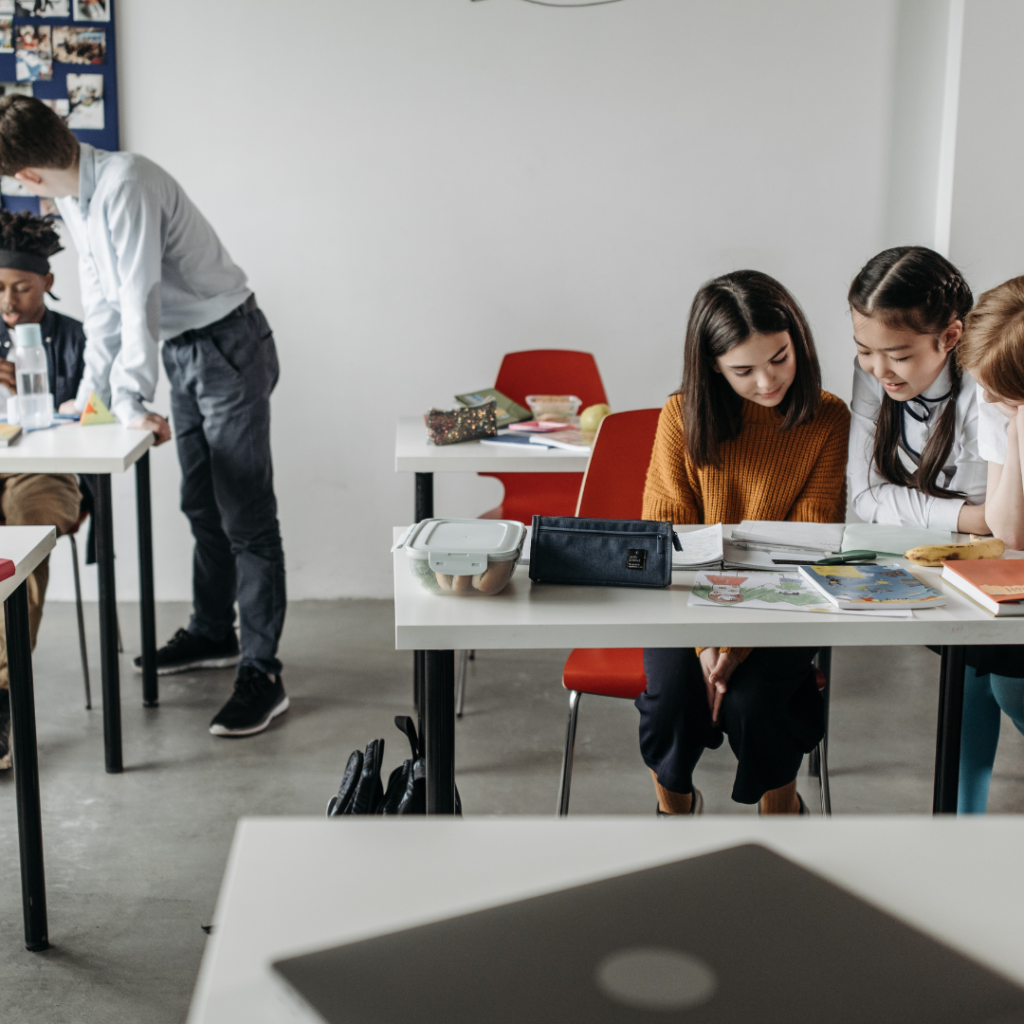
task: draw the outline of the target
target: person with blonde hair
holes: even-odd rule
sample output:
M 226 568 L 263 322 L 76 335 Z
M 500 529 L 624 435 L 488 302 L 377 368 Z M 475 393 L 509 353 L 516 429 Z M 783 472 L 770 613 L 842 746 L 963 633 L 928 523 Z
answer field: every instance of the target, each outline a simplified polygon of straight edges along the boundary
M 988 466 L 985 514 L 989 529 L 1012 549 L 1024 549 L 1024 479 L 1021 460 L 1024 449 L 1024 277 L 1016 277 L 984 293 L 966 319 L 964 335 L 958 349 L 959 365 L 978 382 L 978 449 Z M 1001 724 L 1001 712 L 1005 712 L 1020 732 L 1024 734 L 1024 646 L 987 647 L 988 657 L 968 665 L 965 687 L 958 811 L 962 813 L 985 813 L 988 795 Z

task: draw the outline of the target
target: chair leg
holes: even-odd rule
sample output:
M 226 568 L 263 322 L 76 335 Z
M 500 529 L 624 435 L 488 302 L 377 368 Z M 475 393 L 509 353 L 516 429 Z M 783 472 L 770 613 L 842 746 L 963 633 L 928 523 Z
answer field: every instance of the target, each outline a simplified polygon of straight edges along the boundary
M 459 652 L 456 673 L 456 695 L 455 710 L 456 718 L 460 719 L 463 715 L 464 700 L 466 680 L 468 665 L 468 652 L 464 650 Z
M 559 801 L 557 811 L 557 816 L 564 816 L 568 815 L 576 730 L 579 704 L 583 692 L 570 690 L 569 695 L 569 712 L 560 784 Z
M 831 816 L 832 812 L 831 807 L 827 760 L 827 736 L 822 739 L 817 749 L 819 760 L 819 777 L 821 810 L 823 816 Z
M 79 566 L 76 540 L 74 534 L 69 534 L 73 564 L 73 569 L 79 639 L 86 700 L 85 709 L 91 710 L 91 690 L 87 649 L 83 606 L 80 582 Z
M 119 620 L 119 614 L 115 614 L 115 621 L 117 629 L 117 646 L 118 654 L 123 654 L 124 650 L 120 627 Z

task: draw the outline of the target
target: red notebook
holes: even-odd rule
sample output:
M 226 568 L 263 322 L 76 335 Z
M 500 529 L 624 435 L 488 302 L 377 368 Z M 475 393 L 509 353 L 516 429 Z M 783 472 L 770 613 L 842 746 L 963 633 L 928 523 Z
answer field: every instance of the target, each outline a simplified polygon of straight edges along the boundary
M 0 558 L 0 580 L 3 580 L 15 575 L 16 569 L 15 563 L 8 559 Z
M 944 561 L 942 577 L 967 595 L 995 616 L 1024 615 L 1024 559 L 980 559 Z

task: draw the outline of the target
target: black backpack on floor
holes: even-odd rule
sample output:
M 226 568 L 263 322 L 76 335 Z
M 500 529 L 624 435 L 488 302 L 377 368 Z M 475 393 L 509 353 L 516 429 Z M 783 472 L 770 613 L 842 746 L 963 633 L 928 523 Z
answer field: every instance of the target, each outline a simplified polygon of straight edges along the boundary
M 338 793 L 328 804 L 327 817 L 355 814 L 367 815 L 426 814 L 425 757 L 420 753 L 416 729 L 412 718 L 408 716 L 395 716 L 395 724 L 410 742 L 411 756 L 391 772 L 385 791 L 381 781 L 381 769 L 385 742 L 383 738 L 371 740 L 363 754 L 356 750 L 350 755 Z M 462 815 L 461 801 L 456 787 L 456 814 Z

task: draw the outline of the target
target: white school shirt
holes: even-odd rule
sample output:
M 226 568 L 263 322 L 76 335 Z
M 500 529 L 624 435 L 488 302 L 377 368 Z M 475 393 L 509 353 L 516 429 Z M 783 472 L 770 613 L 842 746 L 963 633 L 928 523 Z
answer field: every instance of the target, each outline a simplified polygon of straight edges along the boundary
M 852 507 L 865 522 L 913 526 L 955 531 L 964 500 L 929 496 L 916 489 L 892 484 L 878 474 L 872 457 L 876 425 L 885 391 L 880 382 L 862 369 L 855 359 L 848 466 L 848 474 Z M 987 465 L 978 448 L 978 393 L 973 378 L 964 373 L 956 405 L 953 445 L 937 481 L 944 488 L 965 493 L 967 504 L 982 504 L 986 495 Z M 917 398 L 900 403 L 903 428 L 901 453 L 909 464 L 916 465 L 947 404 L 951 382 L 948 364 L 937 380 Z
M 111 153 L 81 143 L 79 196 L 55 200 L 78 251 L 86 337 L 85 370 L 75 403 L 82 409 L 93 388 L 125 425 L 148 411 L 142 403 L 153 399 L 159 371 L 158 344 L 187 330 L 204 327 L 227 315 L 251 295 L 244 272 L 234 264 L 212 228 L 179 185 L 167 172 L 145 157 L 123 152 Z
M 993 405 L 984 400 L 981 386 L 977 384 L 978 425 L 979 452 L 987 463 L 1005 464 L 1008 440 L 1007 435 L 1009 420 Z

